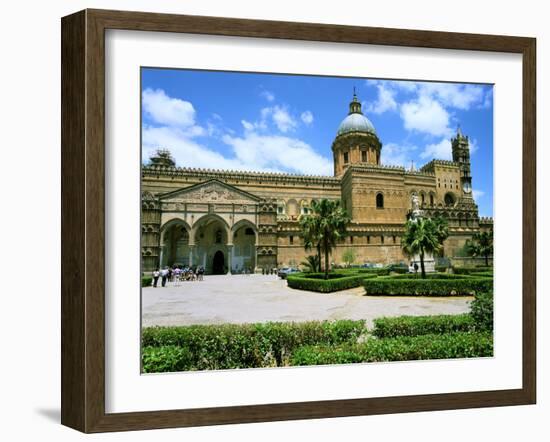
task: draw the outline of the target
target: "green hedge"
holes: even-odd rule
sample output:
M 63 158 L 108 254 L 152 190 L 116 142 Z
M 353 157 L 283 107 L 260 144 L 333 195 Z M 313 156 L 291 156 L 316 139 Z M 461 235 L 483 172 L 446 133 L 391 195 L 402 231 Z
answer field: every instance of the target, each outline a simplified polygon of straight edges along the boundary
M 471 277 L 468 275 L 459 275 L 443 273 L 426 273 L 426 279 L 467 279 Z M 409 274 L 397 275 L 392 275 L 388 278 L 397 279 L 421 279 L 421 273 L 416 274 L 408 273 Z
M 325 274 L 311 274 L 299 274 L 289 275 L 287 278 L 287 285 L 292 288 L 302 290 L 312 291 L 326 293 L 343 290 L 356 287 L 360 287 L 365 279 L 372 278 L 376 278 L 377 275 L 373 274 L 340 274 L 330 273 L 328 280 L 322 279 Z
M 296 350 L 291 359 L 291 365 L 320 365 L 371 362 L 464 358 L 477 357 L 489 357 L 493 355 L 493 343 L 492 334 L 488 333 L 462 332 L 440 335 L 423 335 L 411 337 L 408 336 L 382 339 L 371 339 L 362 344 L 350 344 L 341 346 L 337 348 L 324 346 L 303 347 Z
M 489 266 L 463 267 L 459 267 L 453 266 L 455 267 L 452 267 L 454 273 L 457 274 L 469 274 L 487 272 L 493 272 L 493 267 Z
M 470 314 L 461 314 L 459 315 L 414 316 L 404 316 L 389 318 L 379 318 L 374 320 L 374 327 L 372 334 L 379 338 L 391 338 L 399 336 L 415 336 L 429 334 L 442 334 L 454 332 L 474 331 L 474 320 Z
M 263 367 L 287 365 L 291 354 L 298 347 L 312 345 L 324 345 L 331 346 L 356 342 L 359 336 L 365 332 L 365 321 L 340 320 L 335 322 L 323 321 L 315 321 L 300 323 L 228 324 L 218 325 L 199 325 L 180 327 L 161 327 L 143 328 L 142 333 L 142 370 L 147 373 L 156 372 Z
M 475 322 L 477 330 L 493 331 L 493 291 L 482 293 L 477 293 L 474 300 L 471 304 L 471 316 Z
M 478 277 L 488 277 L 492 278 L 494 277 L 494 273 L 491 271 L 488 271 L 484 272 L 477 272 L 471 273 L 471 276 Z
M 152 285 L 153 278 L 149 276 L 142 276 L 141 279 L 141 287 L 148 287 Z
M 475 277 L 460 279 L 413 279 L 405 278 L 392 277 L 388 278 L 380 278 L 364 280 L 363 283 L 367 295 L 428 296 L 449 296 L 472 295 L 478 292 L 486 292 L 492 290 L 493 282 L 491 278 L 473 278 Z

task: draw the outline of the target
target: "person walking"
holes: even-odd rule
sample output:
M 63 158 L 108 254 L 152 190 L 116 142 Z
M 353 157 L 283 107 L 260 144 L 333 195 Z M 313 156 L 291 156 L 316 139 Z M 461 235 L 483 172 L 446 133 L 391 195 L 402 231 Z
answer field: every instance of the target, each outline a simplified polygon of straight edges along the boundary
M 158 281 L 160 274 L 158 267 L 153 273 L 152 275 L 153 277 L 153 287 L 156 288 L 157 286 Z

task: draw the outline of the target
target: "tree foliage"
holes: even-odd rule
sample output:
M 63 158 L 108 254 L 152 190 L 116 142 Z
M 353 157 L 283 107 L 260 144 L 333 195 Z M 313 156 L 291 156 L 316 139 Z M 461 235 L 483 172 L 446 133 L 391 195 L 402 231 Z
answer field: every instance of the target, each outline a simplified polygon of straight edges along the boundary
M 488 262 L 489 256 L 493 255 L 493 230 L 486 232 L 479 232 L 473 235 L 472 239 L 466 243 L 466 247 L 468 252 L 470 256 L 477 257 L 484 257 L 485 261 L 485 266 L 489 266 Z
M 344 262 L 348 267 L 350 266 L 356 261 L 357 257 L 355 250 L 351 248 L 347 248 L 344 252 L 343 251 L 342 258 Z
M 446 222 L 443 218 L 417 218 L 408 220 L 405 226 L 405 232 L 401 241 L 404 252 L 409 256 L 420 255 L 421 273 L 422 278 L 426 278 L 424 259 L 426 254 L 434 254 L 438 253 L 442 250 L 443 242 L 448 236 L 448 226 Z
M 318 202 L 314 201 L 311 206 L 312 213 L 301 218 L 300 222 L 306 250 L 317 249 L 318 255 L 324 254 L 324 267 L 325 279 L 328 279 L 329 265 L 329 257 L 333 249 L 337 244 L 346 234 L 346 229 L 347 225 L 350 221 L 348 214 L 340 205 L 340 201 L 334 200 L 323 199 Z

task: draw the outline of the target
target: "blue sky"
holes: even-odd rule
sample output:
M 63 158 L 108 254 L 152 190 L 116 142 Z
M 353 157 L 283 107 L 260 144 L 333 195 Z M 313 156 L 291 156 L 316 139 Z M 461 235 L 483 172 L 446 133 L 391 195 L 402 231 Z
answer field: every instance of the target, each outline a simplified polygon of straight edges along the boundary
M 372 121 L 382 145 L 382 164 L 410 167 L 412 161 L 416 169 L 432 159 L 451 159 L 450 138 L 455 134 L 458 124 L 470 140 L 474 196 L 481 216 L 493 216 L 493 104 L 492 85 L 427 82 L 271 74 L 239 73 L 187 70 L 142 68 L 142 154 L 145 162 L 158 147 L 170 149 L 178 166 L 219 169 L 284 172 L 311 175 L 333 175 L 331 145 L 339 125 L 347 114 L 354 87 L 363 107 L 363 113 Z

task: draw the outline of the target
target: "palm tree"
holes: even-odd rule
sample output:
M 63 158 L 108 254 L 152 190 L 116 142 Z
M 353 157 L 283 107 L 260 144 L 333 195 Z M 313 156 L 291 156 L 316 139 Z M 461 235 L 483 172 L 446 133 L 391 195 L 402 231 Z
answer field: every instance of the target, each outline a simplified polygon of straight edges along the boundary
M 448 238 L 449 234 L 448 224 L 446 220 L 444 218 L 440 217 L 435 217 L 437 218 L 432 218 L 433 223 L 435 224 L 435 228 L 436 234 L 438 237 L 439 242 L 442 244 L 444 240 Z
M 448 231 L 445 221 L 437 219 L 433 220 L 428 218 L 419 218 L 407 221 L 405 228 L 405 232 L 402 239 L 403 250 L 410 256 L 419 255 L 421 267 L 421 277 L 426 278 L 424 258 L 427 253 L 436 253 L 441 250 L 443 241 L 448 235 Z
M 313 216 L 317 221 L 315 222 L 320 248 L 324 254 L 325 267 L 324 267 L 325 279 L 328 279 L 329 267 L 329 256 L 333 249 L 337 244 L 346 234 L 346 230 L 347 224 L 351 221 L 345 210 L 340 205 L 340 201 L 323 199 L 317 204 L 312 207 L 313 211 Z
M 317 260 L 316 267 L 312 270 L 321 272 L 321 249 L 319 229 L 319 218 L 313 215 L 316 211 L 319 203 L 316 201 L 312 201 L 311 207 L 312 211 L 312 215 L 305 215 L 300 218 L 300 224 L 304 241 L 305 250 L 308 251 L 315 249 L 317 253 Z
M 319 261 L 319 256 L 317 255 L 310 255 L 306 257 L 306 260 L 301 262 L 301 264 L 306 270 L 304 271 L 309 272 L 318 272 L 320 262 Z
M 470 255 L 474 257 L 479 256 L 483 256 L 485 260 L 485 265 L 488 266 L 488 259 L 493 253 L 493 230 L 486 232 L 479 232 L 473 235 L 472 240 L 467 242 L 467 249 Z

